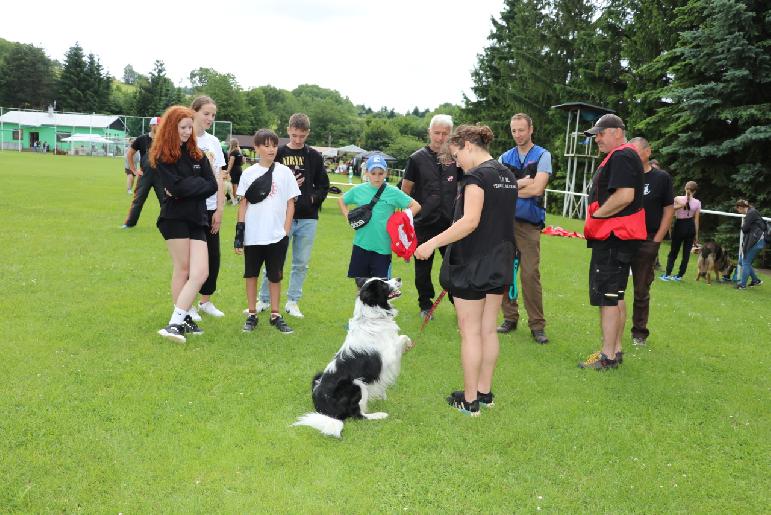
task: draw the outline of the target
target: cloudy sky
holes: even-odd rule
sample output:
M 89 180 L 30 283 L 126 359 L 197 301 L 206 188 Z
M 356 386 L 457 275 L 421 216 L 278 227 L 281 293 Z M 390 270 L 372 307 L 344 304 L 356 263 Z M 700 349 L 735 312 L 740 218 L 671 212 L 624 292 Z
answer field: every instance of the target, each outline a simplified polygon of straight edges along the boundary
M 337 90 L 357 104 L 364 104 L 378 110 L 383 105 L 403 112 L 414 107 L 433 108 L 443 102 L 460 102 L 464 92 L 470 96 L 471 72 L 491 30 L 490 16 L 499 17 L 504 0 L 391 0 L 372 2 L 361 0 L 310 0 L 198 1 L 176 2 L 136 0 L 125 2 L 81 0 L 74 4 L 43 0 L 30 3 L 14 2 L 4 4 L 0 38 L 42 46 L 50 57 L 62 61 L 66 50 L 77 40 L 87 53 L 95 53 L 109 72 L 120 79 L 127 64 L 148 75 L 156 58 L 164 61 L 170 78 L 179 85 L 187 85 L 189 72 L 200 66 L 235 75 L 243 89 L 269 84 L 288 90 L 306 82 Z

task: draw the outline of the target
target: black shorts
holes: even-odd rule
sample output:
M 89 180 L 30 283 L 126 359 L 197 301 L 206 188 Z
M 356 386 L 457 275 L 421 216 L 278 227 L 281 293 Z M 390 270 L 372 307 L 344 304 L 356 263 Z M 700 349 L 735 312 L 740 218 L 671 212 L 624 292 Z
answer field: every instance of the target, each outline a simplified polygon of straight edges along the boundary
M 156 225 L 165 240 L 176 239 L 186 239 L 206 241 L 207 237 L 208 228 L 203 226 L 182 220 L 168 219 L 161 219 L 159 218 Z
M 354 245 L 352 251 L 348 272 L 348 277 L 353 278 L 363 278 L 376 277 L 387 278 L 389 274 L 391 262 L 391 254 L 385 255 L 372 251 L 366 250 L 358 246 Z
M 456 290 L 448 291 L 448 293 L 452 295 L 452 297 L 461 299 L 466 300 L 484 300 L 487 294 L 497 295 L 501 295 L 505 292 L 505 287 L 501 287 L 482 292 L 470 290 Z
M 266 245 L 249 245 L 244 247 L 244 278 L 258 278 L 261 267 L 265 264 L 267 277 L 270 283 L 279 283 L 283 277 L 283 270 L 288 247 L 288 237 L 286 236 L 277 242 Z
M 619 301 L 623 300 L 629 277 L 631 262 L 635 254 L 635 247 L 627 245 L 621 246 L 604 246 L 592 247 L 589 277 L 589 298 L 591 306 L 617 306 Z

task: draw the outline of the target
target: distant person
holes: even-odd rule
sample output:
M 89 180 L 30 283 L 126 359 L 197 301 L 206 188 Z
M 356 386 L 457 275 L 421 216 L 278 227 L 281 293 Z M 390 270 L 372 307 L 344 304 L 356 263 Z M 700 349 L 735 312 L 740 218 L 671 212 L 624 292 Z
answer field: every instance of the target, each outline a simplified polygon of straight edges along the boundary
M 303 294 L 303 286 L 308 272 L 311 254 L 317 231 L 319 211 L 329 191 L 329 179 L 325 170 L 322 154 L 305 143 L 311 130 L 309 117 L 303 113 L 295 113 L 290 117 L 287 132 L 290 142 L 279 147 L 275 159 L 292 171 L 302 195 L 297 197 L 288 236 L 292 249 L 292 259 L 285 312 L 294 317 L 304 318 L 298 304 Z M 267 274 L 264 275 L 260 293 L 260 302 L 257 307 L 258 313 L 269 307 L 269 291 Z
M 131 228 L 137 225 L 144 204 L 151 188 L 154 190 L 160 205 L 164 202 L 165 195 L 157 175 L 147 163 L 149 151 L 160 118 L 154 117 L 149 120 L 150 132 L 136 138 L 132 144 L 126 157 L 129 166 L 133 174 L 139 177 L 134 191 L 134 195 L 127 218 L 121 228 Z M 134 164 L 134 155 L 137 151 L 140 156 L 140 168 L 136 168 Z
M 694 243 L 698 243 L 699 225 L 701 202 L 694 197 L 698 187 L 697 183 L 693 181 L 688 181 L 685 186 L 685 195 L 674 197 L 675 222 L 672 231 L 671 245 L 665 272 L 659 279 L 666 281 L 680 281 L 685 275 Z M 679 252 L 681 248 L 683 253 L 677 275 L 672 276 L 672 271 Z
M 368 205 L 379 193 L 379 197 L 372 209 L 371 218 L 367 224 L 355 230 L 351 255 L 347 276 L 354 279 L 375 277 L 389 278 L 392 255 L 391 239 L 386 228 L 388 220 L 397 209 L 410 209 L 414 216 L 421 211 L 421 205 L 404 192 L 387 183 L 387 164 L 381 155 L 375 154 L 368 159 L 365 166 L 371 180 L 353 187 L 337 200 L 343 216 L 347 219 L 351 205 L 362 206 Z
M 736 202 L 736 210 L 741 214 L 745 215 L 741 228 L 743 235 L 741 263 L 742 270 L 741 279 L 736 288 L 743 290 L 748 286 L 752 287 L 761 285 L 763 282 L 756 274 L 752 266 L 752 262 L 757 255 L 766 245 L 766 236 L 768 233 L 768 225 L 757 210 L 746 200 L 741 199 Z M 747 278 L 753 279 L 748 285 Z
M 578 364 L 580 368 L 600 370 L 615 368 L 623 361 L 622 341 L 626 319 L 625 293 L 632 261 L 647 233 L 643 203 L 644 175 L 642 162 L 633 145 L 626 143 L 625 126 L 621 118 L 613 114 L 605 114 L 584 134 L 594 137 L 599 151 L 606 155 L 593 177 L 588 199 L 589 204 L 584 229 L 584 234 L 591 252 L 589 272 L 589 296 L 590 304 L 599 308 L 602 348 Z
M 438 154 L 452 133 L 453 121 L 449 115 L 439 114 L 432 117 L 427 131 L 429 144 L 417 150 L 407 160 L 401 187 L 402 191 L 411 196 L 421 205 L 421 213 L 413 220 L 419 246 L 447 229 L 452 224 L 454 203 L 457 195 L 459 180 L 462 173 L 454 162 L 446 163 L 441 162 Z M 415 261 L 415 284 L 418 294 L 418 303 L 421 317 L 425 318 L 433 304 L 436 292 L 432 281 L 433 254 L 425 259 Z M 446 247 L 442 246 L 438 248 L 441 255 L 445 253 Z
M 156 225 L 166 242 L 173 264 L 171 291 L 174 308 L 168 325 L 158 332 L 161 336 L 177 342 L 186 342 L 186 334 L 200 335 L 202 331 L 191 317 L 190 311 L 197 292 L 208 276 L 208 263 L 206 239 L 209 221 L 206 210 L 206 198 L 217 191 L 217 182 L 211 169 L 210 162 L 198 147 L 194 132 L 193 111 L 183 106 L 172 106 L 166 110 L 148 159 L 149 168 L 153 169 L 163 188 L 167 198 L 163 204 Z
M 129 195 L 133 193 L 135 178 L 135 170 L 139 169 L 141 156 L 136 151 L 132 152 L 131 144 L 133 144 L 135 138 L 131 138 L 128 143 L 129 143 L 125 150 L 124 157 L 124 171 L 126 175 L 127 183 L 126 181 L 127 192 Z M 130 152 L 133 156 L 133 167 L 129 165 L 129 156 Z
M 633 321 L 631 331 L 633 344 L 638 346 L 645 345 L 650 332 L 647 326 L 649 317 L 650 295 L 650 288 L 655 276 L 654 270 L 660 246 L 671 225 L 674 209 L 674 197 L 671 176 L 666 172 L 654 167 L 649 160 L 652 150 L 648 141 L 641 137 L 636 137 L 629 142 L 636 150 L 642 162 L 644 175 L 643 206 L 645 210 L 645 216 L 647 236 L 640 246 L 632 261 L 631 267 L 634 289 Z
M 227 160 L 228 164 L 227 171 L 230 178 L 231 186 L 231 200 L 234 205 L 238 205 L 238 201 L 236 193 L 242 172 L 243 160 L 243 155 L 237 139 L 235 138 L 230 138 Z
M 293 173 L 287 166 L 274 161 L 278 151 L 278 137 L 272 130 L 260 129 L 255 133 L 254 140 L 255 148 L 260 157 L 259 162 L 248 168 L 242 175 L 237 193 L 240 199 L 234 244 L 235 253 L 244 256 L 244 275 L 248 304 L 246 320 L 241 330 L 252 333 L 257 326 L 257 279 L 264 263 L 269 284 L 270 302 L 270 324 L 283 334 L 289 334 L 294 331 L 284 320 L 279 311 L 281 283 L 295 207 L 295 200 L 301 193 Z M 246 196 L 251 185 L 268 173 L 272 174 L 269 195 L 257 203 L 251 203 Z
M 442 285 L 453 295 L 461 341 L 460 351 L 464 385 L 462 390 L 451 392 L 446 402 L 463 413 L 473 416 L 480 416 L 480 404 L 490 406 L 495 402 L 492 387 L 493 377 L 499 353 L 499 338 L 496 329 L 498 313 L 506 286 L 512 283 L 513 274 L 515 209 L 517 194 L 517 179 L 510 170 L 491 156 L 488 149 L 494 135 L 487 126 L 460 125 L 449 139 L 448 145 L 452 158 L 464 171 L 452 225 L 419 246 L 414 253 L 417 260 L 428 260 L 437 248 L 449 245 L 444 258 L 440 275 Z
M 510 169 L 518 179 L 518 183 L 514 229 L 516 246 L 519 253 L 519 274 L 522 287 L 522 295 L 528 317 L 528 324 L 533 340 L 539 344 L 547 344 L 549 340 L 545 333 L 546 320 L 544 313 L 542 288 L 540 278 L 540 243 L 541 231 L 545 225 L 545 214 L 544 193 L 552 172 L 551 154 L 548 150 L 533 143 L 532 136 L 534 129 L 532 118 L 524 113 L 516 113 L 510 120 L 511 133 L 516 145 L 500 156 L 499 161 Z M 502 307 L 504 320 L 496 330 L 500 333 L 509 333 L 517 328 L 519 318 L 518 299 L 510 299 L 507 291 L 503 296 Z

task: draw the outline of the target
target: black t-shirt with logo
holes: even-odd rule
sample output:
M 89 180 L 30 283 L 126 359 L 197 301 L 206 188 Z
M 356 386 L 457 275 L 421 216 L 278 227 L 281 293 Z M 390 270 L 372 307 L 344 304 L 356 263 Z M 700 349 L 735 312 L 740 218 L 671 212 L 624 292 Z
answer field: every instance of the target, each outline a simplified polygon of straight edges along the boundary
M 479 186 L 484 192 L 484 202 L 480 220 L 476 229 L 454 245 L 452 258 L 453 264 L 466 263 L 482 255 L 490 253 L 503 241 L 514 241 L 514 218 L 517 195 L 517 179 L 510 170 L 496 160 L 492 159 L 467 172 L 462 179 L 455 207 L 454 221 L 456 221 L 463 216 L 466 186 L 472 184 Z
M 673 188 L 671 176 L 665 171 L 653 167 L 650 171 L 644 174 L 643 199 L 643 207 L 645 208 L 646 228 L 649 240 L 651 239 L 659 229 L 661 222 L 664 208 L 668 206 L 672 206 L 674 202 Z

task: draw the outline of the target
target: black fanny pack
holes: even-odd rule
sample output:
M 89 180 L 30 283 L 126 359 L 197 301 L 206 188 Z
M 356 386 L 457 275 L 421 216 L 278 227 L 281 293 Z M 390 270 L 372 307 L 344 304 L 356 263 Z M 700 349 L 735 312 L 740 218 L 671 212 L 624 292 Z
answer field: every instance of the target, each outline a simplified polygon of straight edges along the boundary
M 272 163 L 267 172 L 251 183 L 244 196 L 250 204 L 256 204 L 263 201 L 268 197 L 272 190 L 272 179 L 275 162 Z
M 370 220 L 372 216 L 372 210 L 374 206 L 379 200 L 380 197 L 386 186 L 386 183 L 384 182 L 373 197 L 369 204 L 361 206 L 349 211 L 348 216 L 348 221 L 351 227 L 355 230 L 357 230 L 366 225 Z

